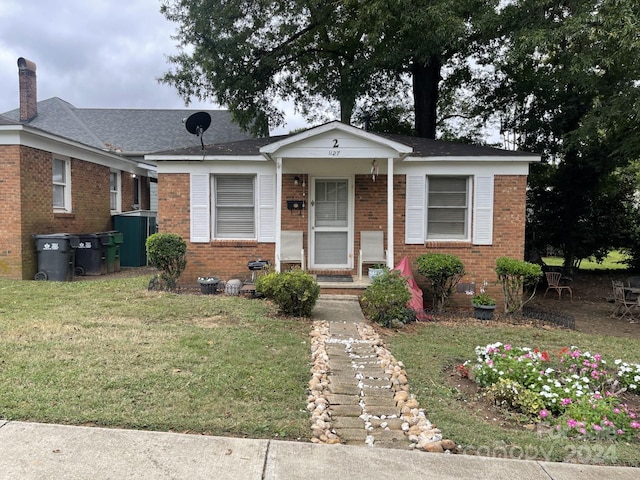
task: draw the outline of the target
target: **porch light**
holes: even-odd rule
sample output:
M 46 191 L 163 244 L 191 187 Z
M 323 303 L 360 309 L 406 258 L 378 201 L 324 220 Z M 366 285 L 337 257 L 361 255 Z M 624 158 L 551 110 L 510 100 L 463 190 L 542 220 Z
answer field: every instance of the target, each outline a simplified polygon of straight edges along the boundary
M 378 174 L 378 163 L 376 159 L 373 159 L 371 163 L 371 170 L 370 172 L 372 176 L 372 181 L 376 182 L 375 181 L 376 177 Z
M 297 186 L 298 186 L 300 182 L 300 178 L 299 176 L 295 176 L 294 179 L 294 185 Z

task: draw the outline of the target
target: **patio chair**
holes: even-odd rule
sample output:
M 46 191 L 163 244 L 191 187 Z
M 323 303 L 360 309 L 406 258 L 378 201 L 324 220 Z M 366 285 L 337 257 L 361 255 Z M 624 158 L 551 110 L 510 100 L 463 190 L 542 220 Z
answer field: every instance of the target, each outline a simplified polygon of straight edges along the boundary
M 619 320 L 629 316 L 631 320 L 635 319 L 634 313 L 640 306 L 640 302 L 638 297 L 632 300 L 627 297 L 625 287 L 622 281 L 614 281 L 612 283 L 615 307 L 612 316 L 618 316 Z
M 384 235 L 382 231 L 361 231 L 360 236 L 360 247 L 358 261 L 358 274 L 360 281 L 362 277 L 363 264 L 373 264 L 382 263 L 386 264 L 387 258 L 387 252 L 384 248 Z
M 302 270 L 305 270 L 305 256 L 303 244 L 303 231 L 282 231 L 281 234 L 280 259 L 280 264 L 300 264 Z
M 542 298 L 544 298 L 549 290 L 553 290 L 557 292 L 559 296 L 559 299 L 561 299 L 563 291 L 568 291 L 570 295 L 570 299 L 572 303 L 572 290 L 570 286 L 561 284 L 562 272 L 545 272 L 548 287 L 547 288 Z

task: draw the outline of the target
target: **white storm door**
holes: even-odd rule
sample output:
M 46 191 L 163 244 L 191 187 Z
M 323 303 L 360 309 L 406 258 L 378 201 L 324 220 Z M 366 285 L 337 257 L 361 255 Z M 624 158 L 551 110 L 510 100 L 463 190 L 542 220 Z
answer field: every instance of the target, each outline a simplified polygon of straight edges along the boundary
M 310 242 L 310 257 L 311 268 L 318 269 L 343 269 L 352 268 L 351 261 L 352 257 L 349 246 L 353 244 L 351 231 L 352 219 L 352 202 L 350 192 L 350 181 L 346 178 L 317 178 L 312 181 L 310 225 L 311 229 Z

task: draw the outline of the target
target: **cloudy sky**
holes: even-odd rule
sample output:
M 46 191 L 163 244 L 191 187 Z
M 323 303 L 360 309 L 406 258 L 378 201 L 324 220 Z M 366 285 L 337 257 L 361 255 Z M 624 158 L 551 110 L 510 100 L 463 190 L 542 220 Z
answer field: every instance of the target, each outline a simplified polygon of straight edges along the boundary
M 155 80 L 170 68 L 165 57 L 176 52 L 175 41 L 170 38 L 177 28 L 159 12 L 161 0 L 0 0 L 0 113 L 19 107 L 17 59 L 23 57 L 37 64 L 38 100 L 58 97 L 80 108 L 185 108 L 184 102 L 170 86 L 160 84 Z M 286 128 L 271 132 L 277 134 L 305 126 L 305 122 L 288 108 Z M 188 108 L 196 109 L 218 108 L 216 104 L 193 101 Z

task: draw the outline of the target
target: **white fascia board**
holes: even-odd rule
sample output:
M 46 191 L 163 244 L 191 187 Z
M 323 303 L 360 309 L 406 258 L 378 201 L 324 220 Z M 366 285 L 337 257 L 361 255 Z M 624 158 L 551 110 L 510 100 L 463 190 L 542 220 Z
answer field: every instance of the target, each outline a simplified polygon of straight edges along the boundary
M 253 155 L 249 156 L 224 156 L 190 155 L 145 155 L 144 159 L 147 161 L 160 162 L 191 162 L 214 161 L 218 162 L 225 161 L 239 161 L 246 162 L 244 161 L 257 162 L 266 162 L 270 160 L 262 156 L 257 156 Z
M 175 161 L 173 162 L 163 162 L 158 165 L 158 174 L 192 174 L 197 173 L 201 174 L 205 173 L 210 174 L 276 174 L 276 165 L 270 162 L 254 163 L 244 162 L 240 163 L 236 162 L 185 162 Z
M 305 131 L 264 146 L 260 148 L 260 152 L 268 155 L 272 155 L 283 147 L 309 139 L 327 132 L 338 130 L 375 143 L 384 145 L 402 154 L 407 154 L 413 152 L 413 148 L 409 146 L 380 136 L 340 122 L 334 121 Z
M 512 162 L 533 163 L 541 161 L 541 156 L 537 155 L 520 155 L 516 156 L 439 156 L 421 157 L 409 156 L 403 159 L 404 162 L 486 162 Z
M 8 129 L 0 127 L 0 145 L 19 145 L 37 149 L 57 155 L 89 162 L 103 166 L 141 175 L 147 175 L 147 167 L 139 167 L 138 162 L 119 155 L 45 132 L 33 129 L 23 125 L 16 125 Z

